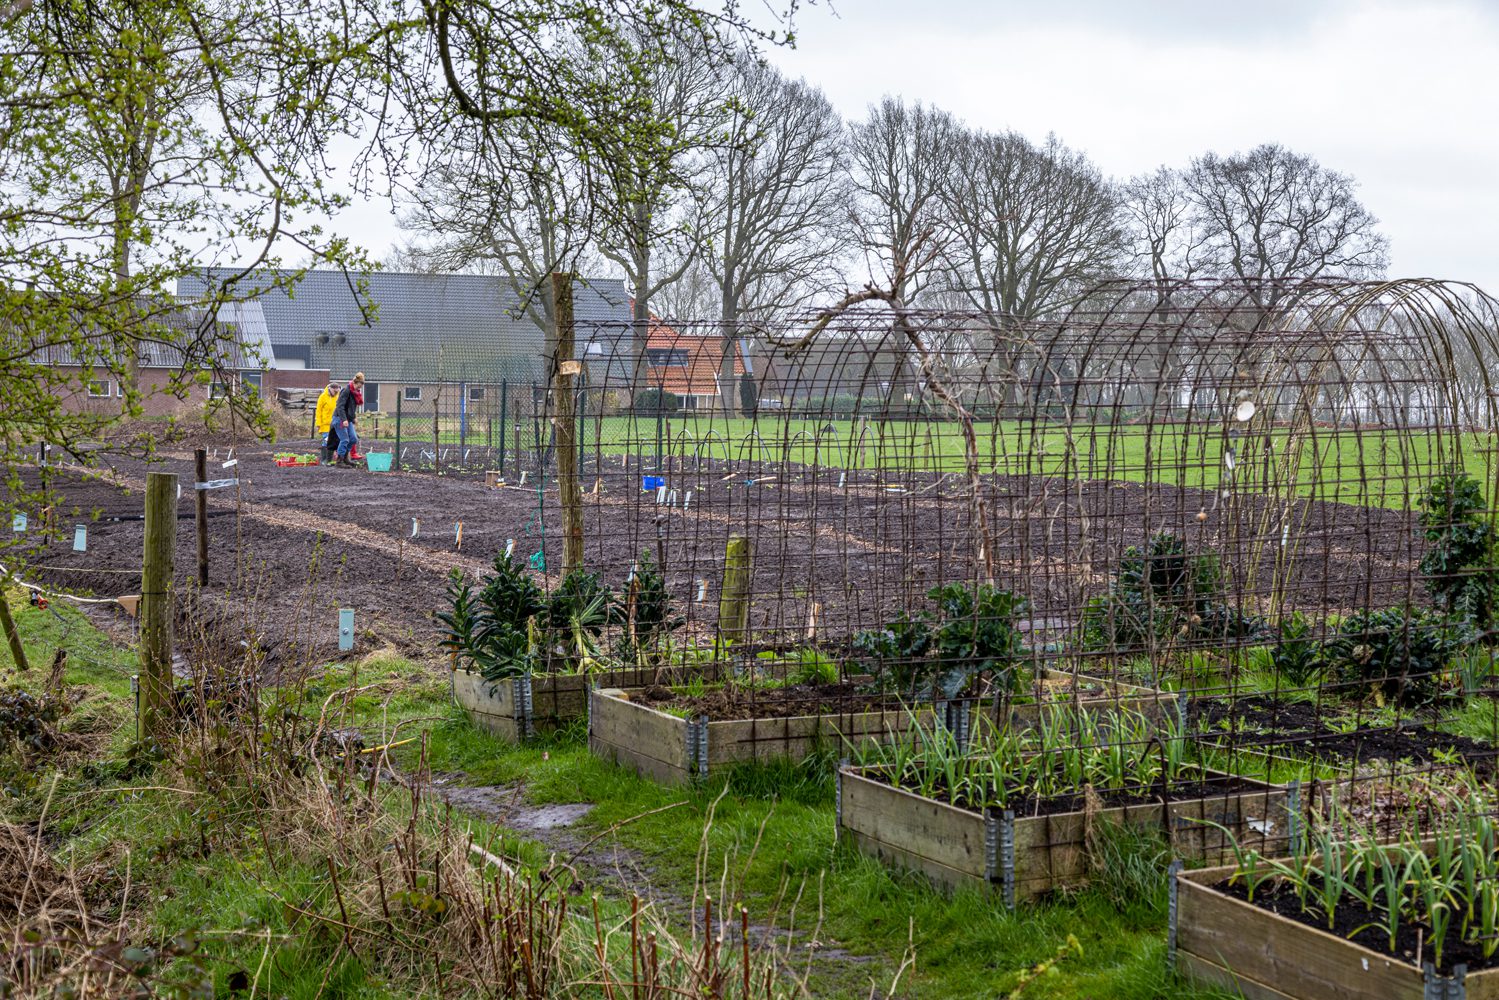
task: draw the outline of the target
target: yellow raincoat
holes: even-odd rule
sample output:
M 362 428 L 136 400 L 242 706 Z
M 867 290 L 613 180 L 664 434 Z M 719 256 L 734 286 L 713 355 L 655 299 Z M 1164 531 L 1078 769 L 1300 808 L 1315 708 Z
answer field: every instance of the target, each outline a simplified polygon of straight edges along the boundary
M 325 435 L 329 432 L 333 414 L 338 396 L 338 392 L 331 392 L 326 387 L 318 398 L 315 413 L 315 424 L 318 434 Z

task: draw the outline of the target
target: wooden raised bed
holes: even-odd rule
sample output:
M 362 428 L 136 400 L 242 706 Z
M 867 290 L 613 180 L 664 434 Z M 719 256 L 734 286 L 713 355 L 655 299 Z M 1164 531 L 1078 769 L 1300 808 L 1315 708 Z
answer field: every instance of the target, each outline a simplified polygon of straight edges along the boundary
M 777 758 L 802 759 L 820 746 L 836 746 L 872 739 L 885 742 L 905 735 L 913 720 L 928 727 L 935 721 L 931 708 L 898 709 L 717 721 L 704 717 L 690 720 L 631 701 L 629 690 L 598 688 L 589 693 L 589 747 L 595 754 L 665 784 L 680 785 L 705 777 L 724 765 Z
M 865 774 L 866 769 L 843 767 L 838 773 L 837 818 L 839 836 L 848 835 L 861 851 L 885 863 L 921 873 L 942 889 L 978 888 L 999 891 L 1007 906 L 1085 881 L 1089 872 L 1085 838 L 1087 821 L 1082 811 L 1031 816 L 996 810 L 981 813 L 929 799 Z M 1170 802 L 1170 832 L 1175 855 L 1218 864 L 1231 855 L 1230 842 L 1221 830 L 1201 822 L 1205 818 L 1230 829 L 1242 844 L 1270 854 L 1285 852 L 1300 821 L 1300 791 L 1239 778 L 1242 790 Z M 1101 809 L 1093 821 L 1162 827 L 1161 802 L 1145 802 Z
M 1212 888 L 1237 870 L 1230 866 L 1176 872 L 1172 885 L 1170 956 L 1179 972 L 1201 982 L 1238 991 L 1250 1000 L 1499 1000 L 1499 968 L 1470 973 L 1459 964 L 1450 975 L 1438 975 L 1427 962 L 1425 969 L 1322 930 L 1274 913 Z
M 588 692 L 592 686 L 635 687 L 659 683 L 678 683 L 696 676 L 715 681 L 722 672 L 717 664 L 706 664 L 701 667 L 631 668 L 588 674 L 533 674 L 492 682 L 485 681 L 478 672 L 459 668 L 452 673 L 452 693 L 455 701 L 476 725 L 505 740 L 519 742 L 539 733 L 555 729 L 567 722 L 584 716 L 588 710 Z

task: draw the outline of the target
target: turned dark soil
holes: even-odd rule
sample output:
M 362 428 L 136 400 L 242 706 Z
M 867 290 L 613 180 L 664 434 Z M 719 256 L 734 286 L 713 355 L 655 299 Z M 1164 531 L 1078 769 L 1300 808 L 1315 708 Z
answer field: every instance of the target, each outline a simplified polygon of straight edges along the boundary
M 1282 701 L 1262 696 L 1248 696 L 1230 700 L 1196 699 L 1190 704 L 1189 719 L 1203 731 L 1220 734 L 1240 749 L 1261 749 L 1284 755 L 1313 756 L 1357 763 L 1376 761 L 1421 764 L 1438 763 L 1453 753 L 1470 764 L 1492 772 L 1499 754 L 1497 747 L 1461 736 L 1441 732 L 1422 722 L 1411 720 L 1397 726 L 1377 727 L 1366 723 L 1353 733 L 1342 733 L 1328 725 L 1329 706 L 1314 703 Z M 1346 716 L 1348 707 L 1338 702 L 1338 716 Z
M 790 646 L 812 637 L 830 643 L 929 604 L 925 593 L 936 584 L 981 576 L 964 484 L 952 477 L 876 470 L 842 472 L 781 463 L 690 462 L 663 470 L 676 505 L 641 491 L 637 463 L 590 455 L 584 465 L 585 563 L 619 588 L 644 552 L 660 563 L 687 626 L 684 635 L 709 636 L 716 625 L 725 543 L 731 534 L 747 535 L 754 543 L 750 645 Z M 212 578 L 225 606 L 239 616 L 253 602 L 257 628 L 271 640 L 293 637 L 324 654 L 336 639 L 336 607 L 354 607 L 362 643 L 385 641 L 411 652 L 435 647 L 432 611 L 440 604 L 448 570 L 481 571 L 509 545 L 524 560 L 541 552 L 553 586 L 561 559 L 561 520 L 555 479 L 533 473 L 526 485 L 486 488 L 482 474 L 381 473 L 325 467 L 276 468 L 272 453 L 295 445 L 241 447 L 226 470 L 227 444 L 220 443 L 210 463 L 209 478 L 238 476 L 240 487 L 210 492 Z M 1124 548 L 1170 529 L 1206 551 L 1218 537 L 1253 537 L 1260 519 L 1280 520 L 1254 499 L 1227 508 L 1214 493 L 1177 487 L 1010 476 L 986 478 L 995 581 L 1028 597 L 1031 618 L 1021 624 L 1038 643 L 1073 625 L 1082 597 L 1105 591 Z M 110 595 L 136 591 L 142 528 L 140 521 L 92 519 L 139 516 L 145 474 L 153 470 L 177 472 L 186 488 L 179 504 L 178 575 L 187 581 L 193 565 L 191 452 L 167 450 L 155 460 L 100 459 L 127 489 L 55 470 L 50 475 L 62 499 L 54 519 L 65 536 L 43 546 L 28 538 L 34 578 L 53 586 Z M 1420 531 L 1406 513 L 1322 502 L 1298 502 L 1288 515 L 1305 534 L 1286 575 L 1286 599 L 1308 612 L 1393 603 L 1405 595 L 1420 552 Z M 1222 553 L 1233 579 L 1246 579 L 1251 565 L 1266 579 L 1277 553 L 1245 543 L 1244 551 Z M 90 522 L 88 553 L 71 552 L 71 524 Z M 1228 600 L 1254 609 L 1260 594 L 1230 592 Z

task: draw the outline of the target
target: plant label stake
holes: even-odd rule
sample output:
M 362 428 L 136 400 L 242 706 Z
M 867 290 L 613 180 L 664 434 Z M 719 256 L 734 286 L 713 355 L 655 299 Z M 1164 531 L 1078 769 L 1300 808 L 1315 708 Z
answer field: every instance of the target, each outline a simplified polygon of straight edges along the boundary
M 682 508 L 684 512 L 688 509 L 694 492 L 690 490 L 685 493 Z
M 26 531 L 27 527 L 27 514 L 20 513 L 13 516 L 12 527 L 13 532 L 22 533 Z
M 846 472 L 840 472 L 839 480 L 838 484 L 838 488 L 841 489 L 845 488 L 846 478 Z
M 237 466 L 239 460 L 231 458 L 222 463 L 221 468 L 225 468 L 225 469 Z
M 668 491 L 666 504 L 670 507 L 675 507 L 677 502 L 677 490 L 673 489 Z
M 666 486 L 657 487 L 656 502 L 659 506 L 664 503 L 666 499 L 668 491 Z
M 73 551 L 86 551 L 87 547 L 87 531 L 86 526 L 82 524 L 75 525 L 73 544 Z
M 455 550 L 461 551 L 463 528 L 462 520 L 455 523 Z
M 352 650 L 354 643 L 354 608 L 340 608 L 339 614 L 338 647 L 340 651 L 347 651 Z
M 697 592 L 696 601 L 700 603 L 706 600 L 707 584 L 705 579 L 699 579 Z
M 520 472 L 519 485 L 524 486 L 528 475 L 528 470 L 524 470 Z
M 417 538 L 419 531 L 419 520 L 415 518 L 412 518 L 411 538 Z
M 514 548 L 515 540 L 512 538 L 507 538 L 504 553 L 505 557 L 508 559 L 512 556 Z

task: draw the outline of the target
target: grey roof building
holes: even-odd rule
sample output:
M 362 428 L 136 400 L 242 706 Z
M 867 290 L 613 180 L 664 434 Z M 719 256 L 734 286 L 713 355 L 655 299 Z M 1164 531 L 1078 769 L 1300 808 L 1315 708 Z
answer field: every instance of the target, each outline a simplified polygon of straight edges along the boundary
M 332 270 L 309 270 L 290 293 L 274 286 L 270 275 L 245 279 L 250 288 L 268 289 L 258 301 L 278 368 L 328 369 L 339 380 L 362 370 L 369 382 L 400 384 L 529 382 L 543 380 L 543 332 L 525 315 L 525 303 L 506 279 L 497 276 L 378 272 L 363 276 L 368 295 L 358 292 L 361 276 Z M 580 342 L 591 324 L 629 321 L 629 297 L 619 279 L 580 279 L 574 294 Z M 206 269 L 201 276 L 179 281 L 178 296 L 196 299 L 239 272 L 232 269 Z M 243 282 L 235 296 L 245 295 Z

